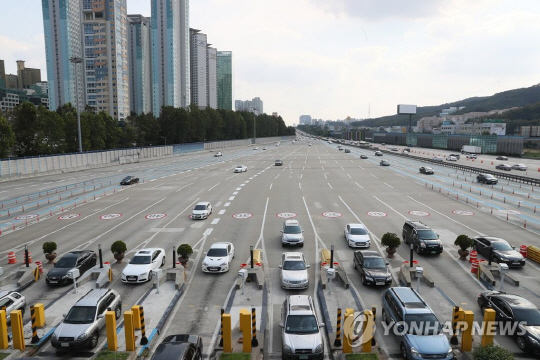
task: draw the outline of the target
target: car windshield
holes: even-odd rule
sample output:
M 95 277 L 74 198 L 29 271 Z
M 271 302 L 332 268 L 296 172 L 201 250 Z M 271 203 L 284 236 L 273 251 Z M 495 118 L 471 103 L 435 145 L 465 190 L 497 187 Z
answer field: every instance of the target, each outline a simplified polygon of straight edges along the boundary
M 77 257 L 75 256 L 63 256 L 57 263 L 56 262 L 54 266 L 58 268 L 74 268 L 76 265 Z
M 207 256 L 212 257 L 222 257 L 227 256 L 227 249 L 223 248 L 212 248 L 208 250 Z
M 284 231 L 284 233 L 291 234 L 299 234 L 302 232 L 301 227 L 297 225 L 292 225 L 294 226 L 285 226 Z
M 381 258 L 365 258 L 364 261 L 364 267 L 367 268 L 385 268 L 386 266 L 386 262 Z
M 128 181 L 132 179 L 132 176 L 127 176 L 129 177 L 126 177 L 122 180 L 124 181 Z
M 430 313 L 425 313 L 423 314 L 409 314 L 405 316 L 405 321 L 407 325 L 407 333 L 414 335 L 436 335 L 440 333 L 441 329 L 441 325 L 434 314 Z
M 319 329 L 318 330 L 318 325 L 316 319 L 314 315 L 289 315 L 286 322 L 285 327 L 285 332 L 292 334 L 311 334 L 318 333 Z
M 194 209 L 195 210 L 204 210 L 206 209 L 206 205 L 196 205 Z
M 366 235 L 367 233 L 366 229 L 365 228 L 357 227 L 351 227 L 350 234 L 353 235 Z
M 536 308 L 517 308 L 513 309 L 515 320 L 518 322 L 524 322 L 528 326 L 540 326 L 540 310 Z
M 427 171 L 431 171 L 434 169 L 427 167 L 424 169 Z
M 489 174 L 485 174 L 484 177 L 484 178 L 489 179 L 494 179 L 495 177 L 494 176 Z
M 129 263 L 130 264 L 150 264 L 151 262 L 151 256 L 144 256 L 136 255 L 138 256 L 134 256 Z
M 71 308 L 71 309 L 64 320 L 65 323 L 76 324 L 80 324 L 91 323 L 95 320 L 96 308 L 95 306 L 75 306 Z
M 513 249 L 508 243 L 504 242 L 500 241 L 502 242 L 494 242 L 493 241 L 492 246 L 494 250 L 504 251 L 513 250 Z
M 418 237 L 421 239 L 431 240 L 438 239 L 438 237 L 436 233 L 432 230 L 430 229 L 428 230 L 418 230 Z
M 285 261 L 283 264 L 283 270 L 305 270 L 306 268 L 304 261 Z

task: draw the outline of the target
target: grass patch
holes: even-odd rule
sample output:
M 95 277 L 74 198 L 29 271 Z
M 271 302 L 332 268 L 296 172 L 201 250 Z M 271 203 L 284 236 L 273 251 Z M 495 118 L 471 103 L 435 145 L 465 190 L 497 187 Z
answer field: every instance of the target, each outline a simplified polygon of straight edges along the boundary
M 540 150 L 538 150 L 524 149 L 523 154 L 524 152 L 523 156 L 528 157 L 540 157 Z
M 377 354 L 375 353 L 360 353 L 358 354 L 346 354 L 346 360 L 378 360 L 379 358 Z
M 5 358 L 9 356 L 10 355 L 12 354 L 9 353 L 0 353 L 0 360 Z
M 249 353 L 222 353 L 220 357 L 220 360 L 250 360 L 251 356 L 251 354 Z
M 115 351 L 117 352 L 109 351 L 100 351 L 95 359 L 98 360 L 126 360 L 130 354 L 127 352 L 123 352 Z

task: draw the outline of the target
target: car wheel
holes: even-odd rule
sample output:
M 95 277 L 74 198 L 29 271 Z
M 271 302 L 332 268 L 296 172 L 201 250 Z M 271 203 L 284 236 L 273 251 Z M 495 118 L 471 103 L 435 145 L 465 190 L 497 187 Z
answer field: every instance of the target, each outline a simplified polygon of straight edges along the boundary
M 483 304 L 481 307 L 480 305 L 480 310 L 482 315 L 484 315 L 484 313 L 486 308 Z
M 496 256 L 493 256 L 491 260 L 491 262 L 494 262 L 499 263 L 499 261 Z
M 356 261 L 355 263 L 353 260 L 353 268 L 356 269 L 357 269 Z
M 525 338 L 522 336 L 518 336 L 516 340 L 518 346 L 522 351 L 526 351 L 527 349 L 527 344 Z
M 89 348 L 92 349 L 96 347 L 98 343 L 99 339 L 99 334 L 98 332 L 94 332 L 92 335 L 91 340 L 89 344 Z
M 116 308 L 115 310 L 115 314 L 116 320 L 120 319 L 121 315 L 121 306 L 122 306 L 120 302 L 119 304 Z
M 407 237 L 405 236 L 403 236 L 404 243 L 408 245 L 409 244 L 408 241 Z
M 161 264 L 161 266 L 160 267 L 165 265 L 165 257 L 163 257 Z
M 152 271 L 149 271 L 147 278 L 148 278 L 148 281 L 151 281 L 153 277 Z
M 403 360 L 408 360 L 408 357 L 405 345 L 403 344 L 401 344 L 401 348 L 400 346 L 402 357 L 405 359 Z
M 387 317 L 385 310 L 383 308 L 382 313 L 382 321 L 387 324 L 389 323 Z
M 415 249 L 417 254 L 420 255 L 421 253 L 420 247 L 418 246 L 417 245 Z
M 362 275 L 361 278 L 362 285 L 366 286 L 367 284 L 366 278 L 365 275 Z

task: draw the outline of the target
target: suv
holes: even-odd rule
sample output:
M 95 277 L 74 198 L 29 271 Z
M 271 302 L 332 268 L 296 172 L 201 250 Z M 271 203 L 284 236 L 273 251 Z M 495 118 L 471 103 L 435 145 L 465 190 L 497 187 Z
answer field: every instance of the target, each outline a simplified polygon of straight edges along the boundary
M 99 339 L 99 334 L 100 330 L 105 324 L 105 313 L 109 310 L 114 310 L 116 319 L 120 319 L 122 310 L 121 303 L 121 297 L 117 291 L 110 289 L 92 289 L 77 302 L 64 317 L 62 321 L 56 328 L 51 338 L 51 343 L 54 348 L 61 349 L 77 349 L 87 347 L 91 349 L 97 346 Z
M 280 326 L 282 329 L 282 357 L 284 360 L 295 359 L 313 359 L 322 360 L 324 356 L 324 346 L 320 329 L 325 323 L 318 323 L 315 307 L 311 296 L 305 295 L 291 295 L 286 297 L 281 310 L 281 319 Z
M 304 244 L 303 231 L 299 224 L 298 220 L 285 220 L 282 231 L 282 246 L 291 245 L 300 245 L 302 248 Z
M 413 243 L 413 247 L 417 254 L 425 253 L 434 254 L 441 254 L 443 251 L 443 245 L 438 236 L 430 227 L 420 221 L 406 221 L 403 227 L 402 235 L 404 243 L 407 244 Z
M 212 207 L 210 203 L 208 202 L 199 202 L 195 207 L 192 212 L 191 218 L 194 219 L 207 219 L 210 214 L 212 214 Z
M 360 273 L 362 285 L 366 285 L 370 284 L 383 286 L 392 284 L 392 276 L 388 269 L 388 264 L 377 251 L 355 251 L 354 254 L 353 265 L 354 269 L 358 269 Z
M 453 351 L 446 336 L 442 331 L 442 327 L 439 321 L 431 309 L 414 289 L 407 287 L 393 287 L 385 291 L 382 298 L 382 321 L 390 325 L 395 334 L 400 338 L 400 348 L 403 359 L 442 359 L 447 360 L 454 359 Z
M 23 316 L 24 316 L 26 304 L 26 300 L 24 296 L 18 292 L 14 291 L 0 291 L 0 309 L 5 308 L 6 314 L 10 314 L 13 310 L 21 310 Z M 8 319 L 9 322 L 9 316 Z

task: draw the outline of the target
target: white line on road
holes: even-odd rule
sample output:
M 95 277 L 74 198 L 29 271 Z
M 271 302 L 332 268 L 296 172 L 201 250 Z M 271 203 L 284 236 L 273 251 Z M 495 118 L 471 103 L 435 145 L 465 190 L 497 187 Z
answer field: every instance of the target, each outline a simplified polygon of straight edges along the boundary
M 228 207 L 230 204 L 230 202 L 227 202 L 223 205 L 226 207 Z
M 279 174 L 274 178 L 276 179 L 281 175 Z
M 214 218 L 216 219 L 212 220 L 211 224 L 213 225 L 217 224 L 220 220 L 220 218 Z
M 390 185 L 385 182 L 384 184 L 391 188 L 395 188 L 394 187 Z
M 301 183 L 298 184 L 300 189 L 301 189 Z
M 272 189 L 273 182 L 272 184 L 271 182 L 269 189 Z
M 214 188 L 220 184 L 221 183 L 217 183 L 217 184 L 208 189 L 208 191 L 210 191 Z
M 207 228 L 203 234 L 203 236 L 208 236 L 212 233 L 213 229 L 214 228 L 208 228 L 208 230 Z
M 193 184 L 193 183 L 194 182 L 190 183 L 182 187 L 175 192 L 178 192 L 188 186 L 189 186 Z M 154 179 L 150 181 L 156 180 Z
M 328 185 L 332 190 L 333 188 L 329 182 Z
M 230 196 L 228 200 L 230 201 L 234 200 L 235 196 L 231 196 L 231 198 Z
M 226 211 L 227 210 L 223 209 L 221 210 L 220 210 L 218 214 L 221 215 L 225 213 Z
M 372 176 L 377 179 L 378 179 L 378 177 L 372 174 L 369 174 Z
M 354 183 L 359 187 L 363 189 L 363 187 L 356 182 Z
M 351 178 L 353 177 L 349 174 L 346 175 L 350 178 Z

